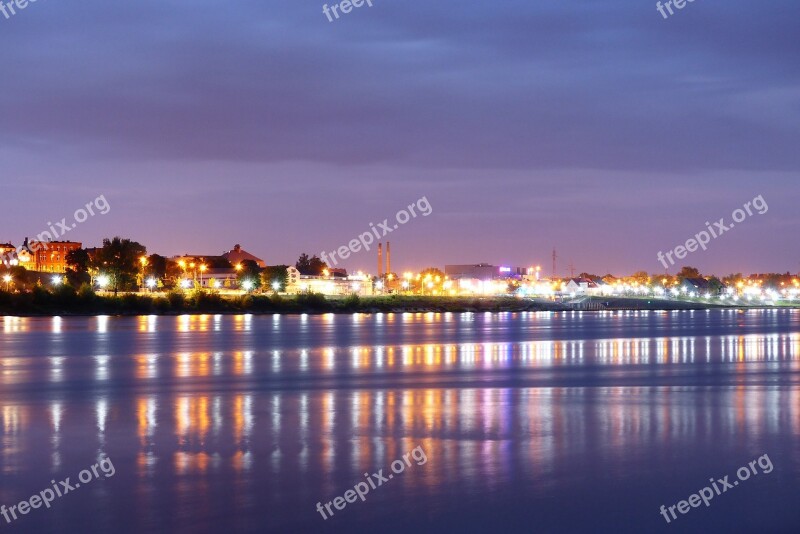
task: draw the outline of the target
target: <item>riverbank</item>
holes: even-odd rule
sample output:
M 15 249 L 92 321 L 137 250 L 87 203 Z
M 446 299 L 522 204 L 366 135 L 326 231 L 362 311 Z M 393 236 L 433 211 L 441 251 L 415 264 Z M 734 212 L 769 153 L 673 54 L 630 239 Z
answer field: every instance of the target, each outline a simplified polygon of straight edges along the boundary
M 288 295 L 250 295 L 224 296 L 209 292 L 174 292 L 152 295 L 129 294 L 101 295 L 89 292 L 80 294 L 68 291 L 49 291 L 38 289 L 30 293 L 0 293 L 0 315 L 33 316 L 108 315 L 138 315 L 147 314 L 170 315 L 182 314 L 291 313 L 343 313 L 498 312 L 553 311 L 736 309 L 757 308 L 748 306 L 726 306 L 704 302 L 635 298 L 588 298 L 579 303 L 567 304 L 551 300 L 508 297 L 456 297 L 395 295 L 367 297 L 327 297 L 318 294 Z

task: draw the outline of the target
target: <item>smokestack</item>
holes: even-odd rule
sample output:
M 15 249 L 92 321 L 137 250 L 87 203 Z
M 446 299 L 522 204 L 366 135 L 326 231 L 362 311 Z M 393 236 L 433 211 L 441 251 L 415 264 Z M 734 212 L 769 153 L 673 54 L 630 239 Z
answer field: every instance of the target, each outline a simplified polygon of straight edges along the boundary
M 391 271 L 390 254 L 390 242 L 387 241 L 386 248 L 386 272 L 387 276 Z
M 383 266 L 382 253 L 382 245 L 380 242 L 378 245 L 378 271 L 377 275 L 380 279 L 383 273 L 382 270 Z

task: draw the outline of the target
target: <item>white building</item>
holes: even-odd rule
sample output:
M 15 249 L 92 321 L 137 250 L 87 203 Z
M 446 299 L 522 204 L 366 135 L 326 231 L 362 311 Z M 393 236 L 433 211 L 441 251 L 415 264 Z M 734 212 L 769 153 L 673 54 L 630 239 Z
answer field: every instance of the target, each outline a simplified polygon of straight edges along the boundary
M 370 277 L 365 275 L 353 275 L 345 277 L 301 275 L 295 267 L 289 267 L 288 272 L 287 293 L 294 294 L 309 292 L 322 294 L 328 296 L 344 296 L 354 294 L 361 296 L 369 296 L 374 295 L 373 283 Z

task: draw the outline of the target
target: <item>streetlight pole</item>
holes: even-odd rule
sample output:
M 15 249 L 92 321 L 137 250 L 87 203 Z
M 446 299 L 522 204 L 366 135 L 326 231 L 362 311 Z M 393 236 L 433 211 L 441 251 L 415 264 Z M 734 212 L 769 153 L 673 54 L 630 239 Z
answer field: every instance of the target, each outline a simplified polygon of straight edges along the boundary
M 140 256 L 141 272 L 141 285 L 142 291 L 144 291 L 145 285 L 145 269 L 148 263 L 147 257 L 143 256 L 141 258 Z

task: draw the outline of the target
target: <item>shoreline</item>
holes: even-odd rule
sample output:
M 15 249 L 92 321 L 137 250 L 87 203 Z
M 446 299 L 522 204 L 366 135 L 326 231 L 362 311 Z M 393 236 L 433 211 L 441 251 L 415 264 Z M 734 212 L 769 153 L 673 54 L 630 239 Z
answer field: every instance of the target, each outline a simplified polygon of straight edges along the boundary
M 590 296 L 578 303 L 566 303 L 545 299 L 509 297 L 453 297 L 396 295 L 365 297 L 326 297 L 314 294 L 290 296 L 264 295 L 223 296 L 216 294 L 204 293 L 189 295 L 178 294 L 156 295 L 121 294 L 115 297 L 110 295 L 71 295 L 63 296 L 45 292 L 37 294 L 5 294 L 0 300 L 0 316 L 23 317 L 55 317 L 130 316 L 152 315 L 167 316 L 220 314 L 225 315 L 251 314 L 258 315 L 291 314 L 313 314 L 440 313 L 487 313 L 548 312 L 650 311 L 757 310 L 800 309 L 800 305 L 765 305 L 721 304 L 705 302 L 634 297 L 610 298 Z

